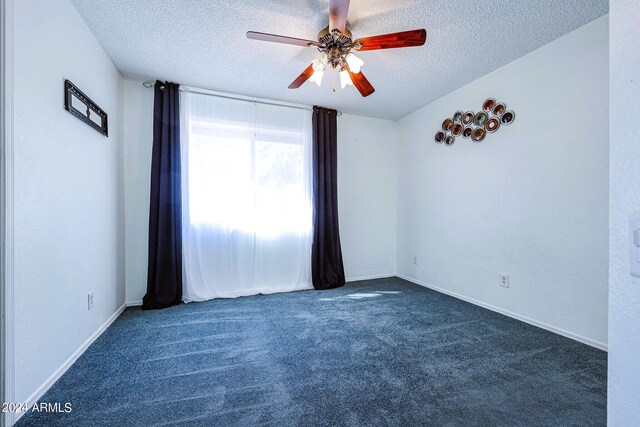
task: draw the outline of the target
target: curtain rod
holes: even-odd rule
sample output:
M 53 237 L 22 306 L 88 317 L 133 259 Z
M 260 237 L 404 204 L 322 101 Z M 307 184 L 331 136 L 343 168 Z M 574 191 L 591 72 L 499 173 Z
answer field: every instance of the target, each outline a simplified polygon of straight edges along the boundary
M 268 100 L 268 99 L 259 98 L 244 96 L 214 91 L 206 89 L 190 87 L 191 86 L 180 85 L 179 88 L 180 91 L 200 94 L 222 98 L 269 105 L 281 106 L 298 109 L 312 111 L 312 107 L 307 105 Z M 147 81 L 142 83 L 145 88 L 152 88 L 155 83 Z M 337 115 L 341 117 L 342 112 L 337 110 Z

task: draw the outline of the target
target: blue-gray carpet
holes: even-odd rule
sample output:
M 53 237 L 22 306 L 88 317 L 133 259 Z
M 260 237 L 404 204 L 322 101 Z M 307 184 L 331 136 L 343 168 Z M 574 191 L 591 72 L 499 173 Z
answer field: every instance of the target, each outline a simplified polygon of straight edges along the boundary
M 71 402 L 71 414 L 26 413 L 18 426 L 158 426 L 240 426 L 263 425 L 285 426 L 392 425 L 473 426 L 585 426 L 606 424 L 606 353 L 571 340 L 397 278 L 356 282 L 331 291 L 307 291 L 187 304 L 159 311 L 126 310 L 45 395 L 41 402 Z

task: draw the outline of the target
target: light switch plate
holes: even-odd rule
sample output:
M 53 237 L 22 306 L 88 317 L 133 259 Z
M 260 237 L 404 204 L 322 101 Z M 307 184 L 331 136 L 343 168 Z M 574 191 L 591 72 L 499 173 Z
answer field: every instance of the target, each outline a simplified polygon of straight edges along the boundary
M 633 276 L 640 278 L 640 212 L 636 212 L 631 215 L 629 221 L 629 252 L 630 274 Z

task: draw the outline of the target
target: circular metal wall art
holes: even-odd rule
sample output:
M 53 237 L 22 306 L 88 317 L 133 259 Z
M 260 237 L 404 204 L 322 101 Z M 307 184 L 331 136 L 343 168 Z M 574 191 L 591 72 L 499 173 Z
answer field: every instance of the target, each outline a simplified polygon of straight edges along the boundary
M 488 116 L 486 112 L 480 111 L 474 116 L 474 123 L 475 125 L 480 127 L 484 126 L 488 119 Z
M 515 113 L 512 111 L 507 111 L 502 115 L 501 120 L 502 124 L 504 125 L 508 125 L 512 123 L 515 119 Z
M 488 132 L 492 133 L 496 131 L 499 127 L 500 126 L 500 122 L 496 117 L 492 117 L 492 118 L 488 120 L 485 126 L 485 130 Z
M 486 133 L 484 129 L 485 128 L 479 127 L 477 128 L 476 128 L 472 131 L 471 138 L 474 142 L 478 142 L 482 141 L 485 137 Z
M 445 119 L 442 123 L 441 129 L 435 133 L 434 138 L 436 143 L 450 146 L 454 144 L 457 138 L 469 138 L 474 142 L 478 143 L 484 140 L 488 134 L 494 133 L 504 126 L 510 125 L 515 119 L 515 113 L 512 109 L 507 111 L 505 102 L 497 102 L 495 98 L 487 98 L 479 111 L 473 111 L 457 110 L 453 115 Z
M 495 105 L 493 109 L 493 115 L 496 116 L 501 116 L 506 110 L 506 105 L 503 103 L 499 103 Z
M 496 103 L 496 101 L 492 98 L 488 98 L 483 104 L 483 110 L 488 112 L 492 110 L 494 107 Z

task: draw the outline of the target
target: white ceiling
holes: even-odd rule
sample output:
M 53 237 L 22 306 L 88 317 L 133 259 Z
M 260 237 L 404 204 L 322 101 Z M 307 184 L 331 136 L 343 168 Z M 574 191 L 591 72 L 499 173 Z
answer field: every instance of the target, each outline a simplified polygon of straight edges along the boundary
M 397 119 L 608 12 L 608 0 L 351 0 L 349 24 L 355 38 L 420 28 L 427 28 L 427 43 L 422 47 L 362 52 L 357 54 L 366 62 L 362 70 L 377 91 L 363 99 L 354 87 L 341 89 L 335 71 L 325 73 L 322 88 L 308 82 L 295 91 L 286 88 L 309 64 L 316 54 L 315 49 L 249 40 L 244 35 L 249 30 L 316 40 L 317 31 L 328 24 L 328 0 L 99 0 L 71 0 L 79 12 L 125 77 L 146 80 L 156 78 L 219 91 L 264 98 L 336 108 L 345 112 L 391 119 Z

